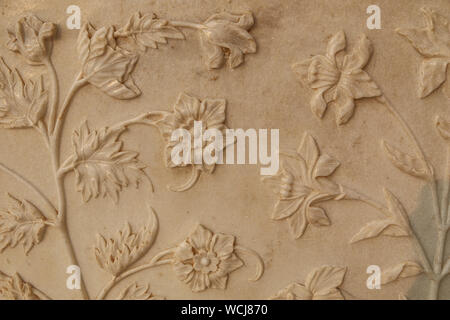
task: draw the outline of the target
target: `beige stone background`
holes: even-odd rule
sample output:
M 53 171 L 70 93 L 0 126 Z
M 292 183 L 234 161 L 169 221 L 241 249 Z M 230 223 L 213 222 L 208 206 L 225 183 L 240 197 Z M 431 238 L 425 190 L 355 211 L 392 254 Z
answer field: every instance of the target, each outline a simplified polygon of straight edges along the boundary
M 450 1 L 437 1 L 295 0 L 281 1 L 244 0 L 240 1 L 172 0 L 157 1 L 117 0 L 99 1 L 73 0 L 0 0 L 0 44 L 7 41 L 6 27 L 25 12 L 32 12 L 44 20 L 58 23 L 59 29 L 52 56 L 61 85 L 61 95 L 66 92 L 80 67 L 75 47 L 78 30 L 68 30 L 65 24 L 67 7 L 73 3 L 81 7 L 82 21 L 90 21 L 95 27 L 124 24 L 135 11 L 152 12 L 166 19 L 199 22 L 224 9 L 234 11 L 251 10 L 256 23 L 250 31 L 258 43 L 257 54 L 247 55 L 244 65 L 231 71 L 228 67 L 208 72 L 202 57 L 198 36 L 195 31 L 183 29 L 187 41 L 173 40 L 155 50 L 150 49 L 141 56 L 133 76 L 142 93 L 141 97 L 128 101 L 114 100 L 88 84 L 77 94 L 69 111 L 63 134 L 62 160 L 71 152 L 71 133 L 86 118 L 93 128 L 109 125 L 150 110 L 171 110 L 179 93 L 183 91 L 200 98 L 214 97 L 227 99 L 227 125 L 231 128 L 280 128 L 280 149 L 296 149 L 305 131 L 310 131 L 323 151 L 342 162 L 332 180 L 349 185 L 383 202 L 383 187 L 389 188 L 402 202 L 431 250 L 434 240 L 429 191 L 426 185 L 394 168 L 382 152 L 379 141 L 386 139 L 405 148 L 411 147 L 399 127 L 383 105 L 373 100 L 358 100 L 355 115 L 347 125 L 337 128 L 332 108 L 321 121 L 311 113 L 309 105 L 311 91 L 300 85 L 291 69 L 291 64 L 325 52 L 328 39 L 339 30 L 345 31 L 350 49 L 364 32 L 373 43 L 374 53 L 366 69 L 412 128 L 436 169 L 438 177 L 442 177 L 445 159 L 444 144 L 437 136 L 433 122 L 436 114 L 449 117 L 449 101 L 439 90 L 426 99 L 419 99 L 416 93 L 418 68 L 422 58 L 405 39 L 394 32 L 395 28 L 422 25 L 421 7 L 425 5 L 436 9 L 450 19 Z M 214 231 L 235 235 L 239 244 L 257 251 L 265 262 L 265 273 L 257 283 L 246 281 L 254 272 L 253 263 L 232 273 L 226 290 L 209 290 L 196 294 L 178 280 L 170 265 L 144 271 L 124 281 L 113 291 L 112 296 L 133 281 L 148 283 L 155 294 L 172 299 L 266 299 L 293 281 L 303 282 L 310 271 L 325 264 L 344 266 L 349 268 L 342 288 L 347 299 L 397 299 L 399 292 L 416 299 L 428 291 L 428 283 L 410 278 L 373 290 L 366 289 L 366 268 L 373 264 L 385 268 L 415 257 L 408 239 L 382 238 L 350 245 L 349 240 L 364 224 L 378 217 L 377 212 L 362 203 L 343 201 L 323 204 L 332 222 L 329 228 L 309 228 L 300 240 L 291 240 L 286 223 L 271 220 L 270 215 L 276 198 L 268 188 L 260 182 L 259 167 L 254 165 L 219 165 L 213 175 L 203 175 L 193 188 L 181 194 L 167 191 L 166 184 L 182 183 L 189 173 L 188 169 L 166 169 L 162 157 L 164 144 L 156 128 L 136 126 L 123 135 L 126 149 L 139 151 L 141 160 L 149 165 L 148 172 L 156 188 L 152 196 L 146 184 L 138 190 L 127 188 L 121 193 L 118 205 L 107 199 L 95 199 L 85 204 L 75 189 L 73 173 L 67 177 L 65 185 L 68 197 L 68 224 L 88 290 L 93 296 L 110 277 L 97 266 L 93 252 L 96 234 L 112 235 L 127 221 L 137 228 L 148 219 L 147 201 L 158 215 L 160 225 L 159 234 L 147 257 L 181 242 L 198 222 Z M 60 239 L 50 228 L 43 241 L 26 256 L 20 246 L 0 253 L 0 270 L 9 274 L 16 272 L 52 297 L 71 298 L 75 294 L 65 288 L 67 260 Z M 0 161 L 32 180 L 52 199 L 56 199 L 49 157 L 41 138 L 31 130 L 2 130 L 0 134 Z M 34 195 L 6 174 L 0 172 L 0 206 L 6 205 L 6 192 L 16 194 L 42 205 Z M 31 68 L 19 57 L 2 46 L 0 53 L 10 65 L 16 65 L 25 75 L 46 71 L 41 67 Z M 372 4 L 381 6 L 382 30 L 366 29 L 366 7 Z M 450 299 L 450 284 L 449 279 L 442 285 L 441 298 Z

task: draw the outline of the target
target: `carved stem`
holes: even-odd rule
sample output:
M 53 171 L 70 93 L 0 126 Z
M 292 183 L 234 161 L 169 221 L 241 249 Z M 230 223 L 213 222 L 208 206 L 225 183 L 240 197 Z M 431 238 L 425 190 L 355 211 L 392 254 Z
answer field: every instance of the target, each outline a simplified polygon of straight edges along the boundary
M 256 281 L 260 279 L 264 271 L 264 263 L 260 256 L 253 250 L 245 247 L 239 246 L 235 246 L 235 251 L 237 252 L 241 252 L 241 253 L 253 256 L 257 261 L 256 269 L 256 273 L 254 278 L 251 278 L 248 280 L 253 282 Z
M 49 296 L 42 291 L 34 287 L 32 289 L 33 293 L 37 296 L 42 300 L 52 300 Z
M 49 59 L 45 59 L 44 63 L 47 69 L 50 81 L 49 100 L 49 112 L 48 131 L 49 133 L 53 132 L 54 127 L 56 118 L 57 111 L 57 107 L 59 102 L 59 86 L 56 71 L 50 57 Z
M 193 23 L 181 21 L 171 21 L 170 24 L 171 25 L 175 27 L 183 27 L 188 28 L 195 29 L 199 30 L 205 28 L 204 25 L 200 24 Z
M 382 204 L 375 200 L 370 198 L 370 197 L 365 195 L 350 188 L 342 186 L 342 189 L 345 194 L 345 199 L 350 200 L 356 200 L 361 201 L 373 207 L 383 213 L 384 215 L 389 216 L 390 214 L 388 208 Z M 434 272 L 429 259 L 423 246 L 412 227 L 411 228 L 411 236 L 413 244 L 415 250 L 419 256 L 423 267 L 428 274 Z
M 24 177 L 20 175 L 20 174 L 0 163 L 0 169 L 7 173 L 19 181 L 23 183 L 27 186 L 43 200 L 51 210 L 52 212 L 52 218 L 55 219 L 57 218 L 57 211 L 55 207 L 51 201 L 33 184 Z
M 185 191 L 191 188 L 197 181 L 200 176 L 201 172 L 201 170 L 196 167 L 197 166 L 191 165 L 191 170 L 192 168 L 191 174 L 189 178 L 184 184 L 177 186 L 169 185 L 168 188 L 171 191 L 176 192 L 180 192 Z
M 156 255 L 147 263 L 128 270 L 117 276 L 113 276 L 109 282 L 105 285 L 96 298 L 98 300 L 103 300 L 111 289 L 119 282 L 127 277 L 139 272 L 153 267 L 173 263 L 171 258 L 164 260 L 160 260 L 161 258 L 174 252 L 175 248 L 172 248 L 161 252 Z
M 447 155 L 446 170 L 445 175 L 443 181 L 444 186 L 443 191 L 441 203 L 441 213 L 442 221 L 446 221 L 447 225 L 450 225 L 450 216 L 448 213 L 449 201 L 448 203 L 449 198 L 450 182 L 450 148 L 448 145 L 447 150 Z

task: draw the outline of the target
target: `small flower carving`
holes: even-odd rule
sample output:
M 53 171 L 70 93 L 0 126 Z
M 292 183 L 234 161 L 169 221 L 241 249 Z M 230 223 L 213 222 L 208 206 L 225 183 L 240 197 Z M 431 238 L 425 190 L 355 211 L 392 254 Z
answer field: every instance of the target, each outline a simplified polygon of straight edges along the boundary
M 395 30 L 401 35 L 407 38 L 413 46 L 425 59 L 420 66 L 419 75 L 419 82 L 418 93 L 420 98 L 425 98 L 437 89 L 445 82 L 447 66 L 450 61 L 450 26 L 447 19 L 432 10 L 428 8 L 422 8 L 425 23 L 425 27 L 419 28 L 400 28 Z
M 245 264 L 241 260 L 235 253 L 235 237 L 230 235 L 220 234 L 222 233 L 215 234 L 201 225 L 198 225 L 196 229 L 190 234 L 185 241 L 178 245 L 175 251 L 173 266 L 178 278 L 182 281 L 189 285 L 193 292 L 198 292 L 203 291 L 209 288 L 225 289 L 227 283 L 228 275 Z
M 298 76 L 300 81 L 314 91 L 313 95 L 310 100 L 311 110 L 317 117 L 322 118 L 329 104 L 332 103 L 336 106 L 336 121 L 338 125 L 346 124 L 353 114 L 355 106 L 354 100 L 365 98 L 376 97 L 382 94 L 379 88 L 371 78 L 367 72 L 363 70 L 370 58 L 372 53 L 372 47 L 368 38 L 364 34 L 353 50 L 342 58 L 337 54 L 346 48 L 346 41 L 344 32 L 340 31 L 331 38 L 328 43 L 326 55 L 316 55 L 309 59 L 293 65 L 293 70 Z
M 14 26 L 7 29 L 9 37 L 9 40 L 6 45 L 9 49 L 15 52 L 19 52 L 27 61 L 31 65 L 39 65 L 44 63 L 51 53 L 53 43 L 52 39 L 56 33 L 56 25 L 50 22 L 44 22 L 42 21 L 34 15 L 26 15 L 18 20 L 18 21 Z
M 213 173 L 216 163 L 208 164 L 204 161 L 200 164 L 188 164 L 184 163 L 176 164 L 172 161 L 171 154 L 174 147 L 180 141 L 172 141 L 171 137 L 173 132 L 178 129 L 184 129 L 188 131 L 192 139 L 191 146 L 191 160 L 195 157 L 194 153 L 196 147 L 193 140 L 199 133 L 194 131 L 194 120 L 202 123 L 202 137 L 205 130 L 214 129 L 224 133 L 227 128 L 224 123 L 225 117 L 226 101 L 223 99 L 213 99 L 207 98 L 202 101 L 185 93 L 182 93 L 175 104 L 173 112 L 155 112 L 152 120 L 152 124 L 158 127 L 166 143 L 165 152 L 165 160 L 166 166 L 170 168 L 192 166 L 192 176 L 185 184 L 179 187 L 171 187 L 171 191 L 183 191 L 192 187 L 197 180 L 201 172 Z M 201 146 L 203 150 L 207 146 L 207 142 L 203 141 Z
M 226 12 L 218 13 L 213 15 L 205 21 L 200 29 L 202 42 L 206 56 L 208 68 L 213 69 L 220 68 L 223 64 L 227 55 L 228 59 L 228 64 L 230 68 L 236 68 L 244 62 L 244 54 L 256 53 L 256 40 L 249 34 L 248 30 L 253 26 L 254 22 L 253 15 L 249 12 L 242 14 L 233 14 Z
M 339 185 L 326 178 L 335 171 L 340 164 L 337 160 L 325 154 L 321 154 L 314 139 L 310 134 L 306 133 L 300 146 L 297 152 L 293 154 L 285 154 L 281 162 L 280 170 L 276 175 L 263 178 L 263 181 L 268 183 L 279 197 L 272 214 L 272 219 L 277 220 L 287 220 L 292 234 L 295 239 L 300 238 L 304 233 L 309 223 L 315 226 L 330 226 L 330 221 L 324 209 L 318 206 L 319 203 L 330 200 L 339 200 L 344 196 Z

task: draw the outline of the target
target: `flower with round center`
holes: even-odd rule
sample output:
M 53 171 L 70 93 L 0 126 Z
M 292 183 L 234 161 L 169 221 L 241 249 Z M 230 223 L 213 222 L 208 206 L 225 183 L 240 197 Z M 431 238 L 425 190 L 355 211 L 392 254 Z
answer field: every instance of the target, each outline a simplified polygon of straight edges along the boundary
M 52 48 L 52 43 L 51 39 L 56 33 L 56 25 L 52 23 L 42 21 L 34 15 L 26 15 L 17 22 L 14 27 L 8 28 L 9 40 L 6 45 L 11 51 L 20 52 L 30 65 L 38 65 L 43 64 L 45 60 L 50 56 Z
M 193 292 L 197 292 L 212 288 L 225 289 L 229 274 L 244 264 L 234 252 L 234 236 L 222 234 L 214 234 L 200 224 L 197 227 L 185 241 L 178 245 L 175 251 L 173 267 L 179 279 L 190 286 Z
M 293 64 L 293 70 L 298 74 L 300 81 L 306 85 L 314 91 L 313 95 L 310 102 L 312 111 L 317 117 L 322 118 L 326 110 L 329 103 L 333 102 L 337 108 L 336 113 L 336 121 L 338 125 L 344 124 L 350 119 L 354 112 L 355 105 L 353 100 L 364 98 L 376 97 L 382 94 L 378 87 L 367 73 L 363 69 L 370 59 L 372 52 L 372 48 L 370 42 L 366 36 L 362 36 L 357 46 L 348 54 L 341 59 L 336 55 L 346 47 L 345 33 L 341 31 L 334 35 L 328 43 L 326 55 L 318 55 L 299 63 Z

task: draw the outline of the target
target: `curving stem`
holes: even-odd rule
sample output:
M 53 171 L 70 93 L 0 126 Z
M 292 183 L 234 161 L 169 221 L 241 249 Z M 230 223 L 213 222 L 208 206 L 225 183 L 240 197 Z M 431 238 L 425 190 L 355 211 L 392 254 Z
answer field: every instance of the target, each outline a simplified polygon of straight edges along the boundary
M 56 71 L 50 57 L 44 60 L 44 65 L 46 66 L 50 82 L 49 99 L 49 112 L 48 131 L 49 133 L 53 132 L 54 127 L 56 118 L 58 104 L 59 102 L 59 83 L 58 83 Z
M 168 188 L 171 191 L 176 192 L 180 192 L 185 191 L 191 188 L 198 180 L 200 176 L 201 172 L 202 171 L 195 166 L 193 165 L 191 166 L 192 172 L 191 170 L 191 175 L 187 181 L 183 184 L 178 186 L 169 185 Z
M 235 246 L 235 251 L 247 255 L 251 256 L 256 259 L 257 262 L 256 267 L 256 273 L 254 277 L 252 278 L 248 278 L 250 279 L 248 280 L 253 282 L 259 280 L 264 272 L 264 263 L 261 257 L 253 250 L 245 247 L 239 246 Z
M 99 300 L 103 300 L 111 289 L 122 280 L 136 273 L 153 267 L 172 263 L 172 258 L 169 258 L 162 260 L 163 257 L 174 254 L 175 248 L 171 248 L 161 252 L 156 255 L 147 263 L 128 270 L 118 275 L 113 276 L 109 282 L 103 287 L 95 299 Z

